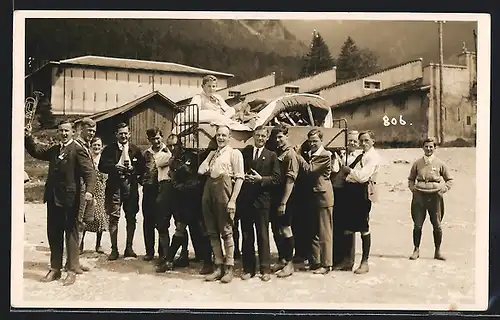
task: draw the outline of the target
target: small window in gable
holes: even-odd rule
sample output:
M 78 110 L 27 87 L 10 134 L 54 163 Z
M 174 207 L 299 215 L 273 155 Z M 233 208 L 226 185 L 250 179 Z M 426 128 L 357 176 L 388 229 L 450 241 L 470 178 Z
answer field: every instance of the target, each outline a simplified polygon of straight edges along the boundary
M 240 96 L 241 94 L 241 92 L 239 91 L 229 91 L 228 95 L 230 96 L 228 97 L 233 97 Z
M 381 88 L 381 81 L 375 80 L 365 80 L 363 81 L 364 89 L 373 90 L 380 90 Z
M 289 93 L 291 94 L 295 93 L 299 93 L 299 87 L 297 86 L 286 86 L 285 89 L 285 93 Z

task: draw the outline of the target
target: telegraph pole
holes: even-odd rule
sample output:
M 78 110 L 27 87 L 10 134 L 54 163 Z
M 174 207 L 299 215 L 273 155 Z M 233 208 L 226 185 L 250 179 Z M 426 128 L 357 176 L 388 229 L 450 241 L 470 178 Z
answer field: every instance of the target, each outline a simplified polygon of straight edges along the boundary
M 443 144 L 445 139 L 444 129 L 445 115 L 445 110 L 443 102 L 443 65 L 444 61 L 443 56 L 443 25 L 444 21 L 438 21 L 439 27 L 439 84 L 439 96 L 440 118 L 440 143 Z

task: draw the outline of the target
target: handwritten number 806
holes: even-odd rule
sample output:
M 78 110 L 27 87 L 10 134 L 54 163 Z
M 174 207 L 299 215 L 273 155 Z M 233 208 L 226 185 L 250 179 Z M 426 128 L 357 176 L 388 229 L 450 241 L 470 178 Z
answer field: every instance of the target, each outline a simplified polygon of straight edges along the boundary
M 403 126 L 406 125 L 407 122 L 404 120 L 402 115 L 400 115 L 399 120 L 393 117 L 391 120 L 386 114 L 382 119 L 383 119 L 383 123 L 386 127 L 391 125 L 397 125 L 398 123 Z

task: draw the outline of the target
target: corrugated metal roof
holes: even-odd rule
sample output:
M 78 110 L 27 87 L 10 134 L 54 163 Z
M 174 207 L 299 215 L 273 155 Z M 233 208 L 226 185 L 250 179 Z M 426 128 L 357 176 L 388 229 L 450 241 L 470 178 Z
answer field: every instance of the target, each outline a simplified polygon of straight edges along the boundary
M 382 90 L 378 91 L 362 97 L 355 98 L 333 106 L 335 108 L 339 108 L 348 106 L 357 103 L 374 99 L 388 96 L 399 93 L 420 90 L 426 90 L 431 87 L 422 84 L 422 78 L 418 78 L 410 81 L 405 82 L 395 86 Z
M 226 73 L 205 69 L 169 62 L 149 61 L 132 59 L 98 56 L 88 55 L 59 61 L 60 64 L 84 65 L 91 66 L 96 66 L 114 68 L 119 68 L 160 71 L 184 73 L 191 73 L 203 75 L 207 75 L 210 74 L 223 77 L 234 77 L 233 74 Z
M 174 102 L 167 97 L 162 94 L 158 91 L 154 91 L 144 96 L 140 97 L 121 106 L 111 109 L 99 112 L 85 117 L 89 117 L 98 122 L 110 118 L 119 114 L 122 114 L 130 110 L 144 102 L 156 96 L 157 96 L 164 100 L 169 104 L 173 106 L 177 110 L 181 112 L 182 108 L 178 107 Z M 84 117 L 75 121 L 76 124 L 81 121 Z

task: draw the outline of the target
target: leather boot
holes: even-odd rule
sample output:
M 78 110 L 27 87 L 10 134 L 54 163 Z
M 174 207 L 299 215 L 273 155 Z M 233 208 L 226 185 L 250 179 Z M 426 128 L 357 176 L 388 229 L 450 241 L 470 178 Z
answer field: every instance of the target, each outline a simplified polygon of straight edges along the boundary
M 233 266 L 229 265 L 227 265 L 226 267 L 225 265 L 224 275 L 221 279 L 221 282 L 224 283 L 229 283 L 232 281 L 233 277 Z
M 126 231 L 127 231 L 126 240 L 126 248 L 124 252 L 124 257 L 126 258 L 128 257 L 137 258 L 137 254 L 134 252 L 133 247 L 133 241 L 136 227 L 135 223 L 131 223 L 127 222 Z
M 174 234 L 174 236 L 173 236 L 168 250 L 168 254 L 166 256 L 166 260 L 172 262 L 173 262 L 176 254 L 178 250 L 182 245 L 182 241 L 183 241 L 182 237 L 180 237 Z
M 113 223 L 114 222 L 110 222 L 109 227 L 109 231 L 111 243 L 111 252 L 109 256 L 108 255 L 108 260 L 117 260 L 119 256 L 118 248 L 117 243 L 118 230 L 118 226 L 117 222 Z
M 435 250 L 434 259 L 441 260 L 446 260 L 444 256 L 441 254 L 440 249 L 441 244 L 442 240 L 442 231 L 440 230 L 434 230 L 433 233 L 434 238 Z
M 415 247 L 413 252 L 409 259 L 412 260 L 417 260 L 419 257 L 419 248 L 417 247 Z
M 205 281 L 214 281 L 219 280 L 222 278 L 223 274 L 222 265 L 215 265 L 214 271 L 210 274 L 205 277 Z
M 181 243 L 181 252 L 179 258 L 175 259 L 174 263 L 174 267 L 181 267 L 181 268 L 190 266 L 189 265 L 189 259 L 188 242 L 187 233 L 186 235 L 181 238 L 180 237 Z
M 293 274 L 294 270 L 293 262 L 292 261 L 288 261 L 284 267 L 284 268 L 280 270 L 277 274 L 278 277 L 283 278 L 291 276 Z
M 208 237 L 203 237 L 200 242 L 203 242 L 199 245 L 202 249 L 201 256 L 202 254 L 203 265 L 200 271 L 199 270 L 199 274 L 204 275 L 211 274 L 214 270 L 214 265 L 212 259 L 212 251 L 210 243 Z

